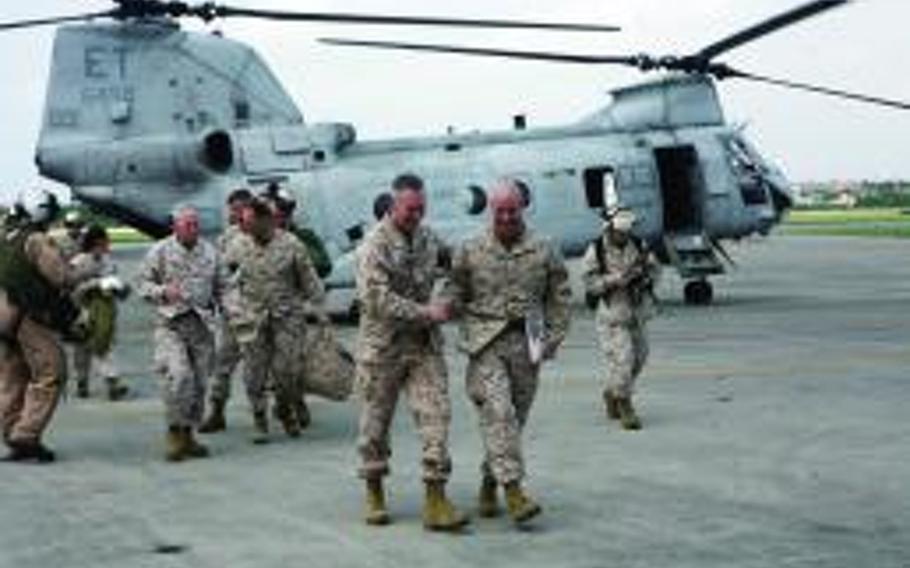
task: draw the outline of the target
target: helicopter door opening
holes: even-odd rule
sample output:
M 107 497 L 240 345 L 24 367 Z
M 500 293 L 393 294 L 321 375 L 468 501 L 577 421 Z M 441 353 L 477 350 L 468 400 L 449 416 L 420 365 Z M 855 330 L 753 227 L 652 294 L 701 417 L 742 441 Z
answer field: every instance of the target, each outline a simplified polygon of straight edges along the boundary
M 616 187 L 614 169 L 607 167 L 597 167 L 584 170 L 584 178 L 585 194 L 588 207 L 592 209 L 603 210 L 608 210 L 617 206 L 618 202 L 618 196 Z
M 654 151 L 658 169 L 663 203 L 663 213 L 664 231 L 674 233 L 695 233 L 701 231 L 701 211 L 698 205 L 702 189 L 702 178 L 697 153 L 693 145 L 657 148 Z

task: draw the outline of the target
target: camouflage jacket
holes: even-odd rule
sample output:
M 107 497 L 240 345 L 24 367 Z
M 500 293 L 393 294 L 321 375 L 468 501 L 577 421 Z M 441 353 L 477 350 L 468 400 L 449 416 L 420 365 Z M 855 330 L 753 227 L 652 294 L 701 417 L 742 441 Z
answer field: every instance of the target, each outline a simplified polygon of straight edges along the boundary
M 247 253 L 253 245 L 252 239 L 236 225 L 228 225 L 217 241 L 217 245 L 226 273 L 226 283 L 223 298 L 224 315 L 229 318 L 237 316 L 242 308 L 238 281 L 240 264 L 244 258 L 248 257 Z
M 651 311 L 651 296 L 643 287 L 654 280 L 659 267 L 652 261 L 648 252 L 630 239 L 625 245 L 621 247 L 613 243 L 606 232 L 602 237 L 603 258 L 598 260 L 598 248 L 594 242 L 589 247 L 583 259 L 583 280 L 586 292 L 590 296 L 600 298 L 598 309 L 598 317 L 606 318 L 608 323 L 625 323 L 648 317 Z
M 429 228 L 420 226 L 410 238 L 401 233 L 388 217 L 378 223 L 366 237 L 357 252 L 357 293 L 361 308 L 358 349 L 358 359 L 365 361 L 381 361 L 412 348 L 425 346 L 441 352 L 442 338 L 437 325 L 424 318 L 421 310 L 431 299 L 436 282 L 444 274 L 448 249 L 441 239 Z
M 302 315 L 307 302 L 321 307 L 324 301 L 324 291 L 305 246 L 294 236 L 284 230 L 277 230 L 269 242 L 262 245 L 247 235 L 238 240 L 236 246 L 244 255 L 239 264 L 233 285 L 238 288 L 241 307 L 240 313 L 232 317 L 233 323 L 255 329 L 269 317 L 284 317 Z
M 458 250 L 453 259 L 451 276 L 444 295 L 453 302 L 456 315 L 462 319 L 462 347 L 470 354 L 476 354 L 488 345 L 511 324 L 521 324 L 534 311 L 542 313 L 545 327 L 544 341 L 555 348 L 563 341 L 568 331 L 571 291 L 568 281 L 568 273 L 560 253 L 548 240 L 539 238 L 528 230 L 514 246 L 507 250 L 490 231 L 486 232 L 465 242 Z
M 246 235 L 237 224 L 228 224 L 216 242 L 216 246 L 224 264 L 229 271 L 236 269 L 236 266 L 232 267 L 232 263 L 238 262 L 238 258 L 236 254 L 238 242 Z
M 189 312 L 196 312 L 206 323 L 211 324 L 215 312 L 220 310 L 222 295 L 225 283 L 225 273 L 220 259 L 214 246 L 204 240 L 200 239 L 192 249 L 188 249 L 178 242 L 175 236 L 171 236 L 153 245 L 140 267 L 137 279 L 137 288 L 140 295 L 148 301 L 156 305 L 160 324 L 166 322 Z M 167 302 L 164 292 L 170 283 L 178 284 L 182 298 L 175 302 Z

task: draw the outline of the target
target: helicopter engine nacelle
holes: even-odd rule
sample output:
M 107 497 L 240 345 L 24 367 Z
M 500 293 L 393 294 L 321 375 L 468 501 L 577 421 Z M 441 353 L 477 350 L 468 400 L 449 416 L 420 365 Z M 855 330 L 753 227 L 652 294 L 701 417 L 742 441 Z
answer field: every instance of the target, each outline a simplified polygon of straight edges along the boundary
M 351 144 L 356 141 L 356 132 L 353 125 L 345 123 L 317 123 L 307 127 L 306 132 L 309 139 L 314 146 L 320 146 L 328 148 L 336 152 Z
M 36 161 L 42 174 L 63 183 L 80 186 L 103 185 L 113 185 L 122 183 L 151 181 L 178 184 L 201 181 L 229 172 L 235 161 L 234 146 L 230 134 L 222 130 L 215 130 L 195 139 L 177 135 L 160 135 L 129 140 L 88 143 L 80 140 L 39 149 Z

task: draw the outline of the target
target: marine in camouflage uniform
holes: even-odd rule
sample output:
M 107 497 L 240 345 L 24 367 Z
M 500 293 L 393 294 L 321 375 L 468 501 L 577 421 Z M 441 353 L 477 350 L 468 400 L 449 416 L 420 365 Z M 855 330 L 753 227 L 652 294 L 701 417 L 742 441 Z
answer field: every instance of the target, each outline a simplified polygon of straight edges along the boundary
M 466 374 L 467 392 L 478 412 L 485 450 L 480 497 L 481 516 L 495 516 L 499 511 L 496 494 L 497 485 L 504 487 L 509 512 L 516 522 L 524 522 L 540 512 L 540 507 L 520 489 L 525 470 L 521 447 L 521 432 L 526 423 L 535 396 L 541 359 L 552 357 L 568 332 L 570 290 L 566 268 L 557 248 L 525 227 L 522 218 L 523 200 L 517 186 L 505 179 L 490 190 L 493 227 L 463 244 L 454 256 L 450 281 L 445 294 L 452 299 L 456 315 L 461 318 L 462 346 L 469 356 Z
M 468 519 L 456 510 L 445 496 L 444 487 L 452 469 L 448 448 L 448 433 L 451 411 L 442 338 L 438 324 L 449 317 L 447 306 L 433 301 L 432 292 L 449 255 L 444 244 L 430 229 L 421 225 L 425 204 L 422 179 L 407 173 L 396 178 L 392 186 L 396 198 L 391 213 L 375 226 L 358 249 L 357 289 L 361 310 L 358 345 L 356 354 L 358 381 L 362 402 L 357 446 L 361 459 L 359 474 L 367 483 L 366 523 L 378 525 L 390 522 L 381 481 L 388 473 L 391 451 L 389 432 L 400 393 L 404 390 L 422 443 L 422 466 L 426 492 L 424 524 L 430 530 L 458 530 Z
M 272 182 L 267 188 L 262 196 L 265 201 L 270 204 L 278 228 L 291 234 L 303 244 L 307 251 L 315 271 L 320 278 L 325 278 L 331 273 L 332 269 L 331 259 L 322 241 L 315 232 L 308 228 L 296 224 L 293 220 L 296 203 L 292 193 Z M 306 428 L 310 425 L 311 417 L 310 412 L 305 400 L 306 389 L 302 387 L 299 391 L 299 397 L 295 404 L 295 411 L 301 428 Z M 322 311 L 320 306 L 307 308 L 308 320 L 318 319 L 318 314 Z M 301 375 L 297 380 L 306 385 L 306 377 Z M 324 372 L 332 372 L 327 368 Z
M 82 252 L 78 253 L 68 262 L 75 287 L 73 294 L 77 302 L 101 320 L 94 322 L 104 336 L 99 338 L 99 333 L 93 334 L 96 341 L 77 342 L 73 346 L 73 368 L 75 372 L 78 396 L 85 398 L 89 396 L 89 384 L 93 366 L 106 383 L 108 399 L 112 401 L 121 400 L 129 390 L 121 383 L 112 351 L 116 326 L 116 291 L 106 289 L 102 284 L 105 278 L 116 277 L 117 267 L 111 258 L 107 231 L 99 225 L 91 225 L 85 232 L 82 239 Z
M 649 352 L 646 324 L 653 310 L 651 291 L 658 267 L 651 259 L 644 245 L 630 234 L 635 221 L 634 214 L 626 209 L 612 214 L 598 245 L 596 242 L 589 247 L 583 260 L 583 278 L 587 295 L 600 299 L 597 303 L 596 326 L 606 371 L 604 398 L 608 418 L 618 420 L 626 430 L 637 430 L 641 428 L 641 422 L 632 403 L 635 383 L 646 362 Z
M 240 310 L 239 301 L 239 290 L 233 284 L 240 265 L 246 255 L 248 239 L 243 224 L 249 222 L 249 207 L 253 196 L 247 189 L 239 189 L 232 192 L 227 198 L 228 216 L 228 224 L 217 242 L 217 247 L 228 276 L 228 283 L 223 298 L 224 312 L 219 322 L 218 331 L 216 338 L 216 354 L 215 371 L 209 394 L 210 414 L 199 428 L 199 433 L 212 433 L 226 430 L 225 410 L 231 394 L 231 381 L 234 371 L 242 361 L 241 349 L 229 322 L 230 315 Z M 244 384 L 249 385 L 249 374 L 244 364 L 243 374 Z
M 198 213 L 191 207 L 181 207 L 174 213 L 174 235 L 155 244 L 146 255 L 138 276 L 138 289 L 141 296 L 156 306 L 157 317 L 154 330 L 156 367 L 163 377 L 162 392 L 168 429 L 166 458 L 170 461 L 180 461 L 188 457 L 206 457 L 208 450 L 193 438 L 193 429 L 202 421 L 206 382 L 213 369 L 215 350 L 213 328 L 217 312 L 220 308 L 225 275 L 215 247 L 198 237 Z
M 230 321 L 242 350 L 250 378 L 248 385 L 258 436 L 254 441 L 263 442 L 268 429 L 265 385 L 270 378 L 275 394 L 276 412 L 287 434 L 293 437 L 300 436 L 300 425 L 296 404 L 301 396 L 306 325 L 306 303 L 321 310 L 324 300 L 324 291 L 305 247 L 291 234 L 275 227 L 271 209 L 262 201 L 254 200 L 252 207 L 254 220 L 250 235 L 242 237 L 248 241 L 246 258 L 240 264 L 236 277 L 241 309 Z

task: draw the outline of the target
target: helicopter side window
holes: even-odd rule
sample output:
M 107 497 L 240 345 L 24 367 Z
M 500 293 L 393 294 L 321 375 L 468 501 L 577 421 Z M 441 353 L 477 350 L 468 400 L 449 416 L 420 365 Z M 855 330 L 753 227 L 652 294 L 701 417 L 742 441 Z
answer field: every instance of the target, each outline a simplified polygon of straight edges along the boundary
M 486 209 L 488 200 L 483 188 L 477 185 L 470 185 L 468 188 L 468 198 L 465 209 L 469 215 L 479 215 Z
M 237 124 L 246 124 L 250 119 L 250 106 L 248 101 L 238 100 L 233 103 L 234 111 L 234 119 Z
M 608 167 L 602 167 L 598 168 L 589 168 L 584 171 L 583 176 L 585 188 L 585 194 L 588 207 L 594 209 L 602 209 L 614 206 L 618 203 L 618 195 L 616 185 L 616 179 L 613 169 Z
M 526 210 L 532 203 L 532 193 L 529 186 L 522 180 L 516 179 L 515 184 L 517 187 L 522 198 L 523 206 Z

